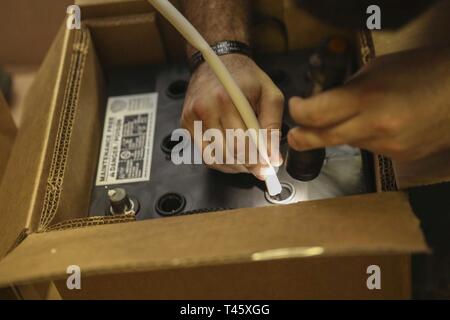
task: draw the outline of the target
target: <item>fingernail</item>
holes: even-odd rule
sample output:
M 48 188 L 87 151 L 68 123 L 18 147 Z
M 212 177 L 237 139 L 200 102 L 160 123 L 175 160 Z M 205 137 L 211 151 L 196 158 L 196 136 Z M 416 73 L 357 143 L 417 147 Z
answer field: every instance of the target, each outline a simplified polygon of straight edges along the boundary
M 266 180 L 265 179 L 264 168 L 264 166 L 259 166 L 255 168 L 254 168 L 250 171 L 256 178 L 262 181 Z
M 246 167 L 242 165 L 242 166 L 239 167 L 242 173 L 250 173 L 250 172 Z
M 258 180 L 265 181 L 265 176 L 262 176 L 258 174 L 254 174 L 254 175 Z
M 272 155 L 270 159 L 272 166 L 276 167 L 280 167 L 283 163 L 284 161 L 281 155 L 282 154 L 278 154 L 278 156 L 272 157 Z
M 289 131 L 288 136 L 288 142 L 289 146 L 295 150 L 299 151 L 300 147 L 297 143 L 296 139 L 292 136 L 295 134 L 291 133 L 294 131 L 290 130 L 292 131 Z

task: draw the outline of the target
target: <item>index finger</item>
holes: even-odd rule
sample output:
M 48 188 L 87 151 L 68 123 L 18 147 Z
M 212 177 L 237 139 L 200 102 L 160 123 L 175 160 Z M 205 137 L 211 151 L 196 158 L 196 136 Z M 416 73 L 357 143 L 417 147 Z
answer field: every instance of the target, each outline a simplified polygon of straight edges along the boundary
M 351 118 L 359 113 L 360 102 L 356 93 L 348 87 L 342 87 L 340 88 L 324 92 L 312 97 L 305 99 L 294 97 L 289 101 L 290 113 L 293 120 L 301 126 L 315 128 L 323 128 L 338 124 Z

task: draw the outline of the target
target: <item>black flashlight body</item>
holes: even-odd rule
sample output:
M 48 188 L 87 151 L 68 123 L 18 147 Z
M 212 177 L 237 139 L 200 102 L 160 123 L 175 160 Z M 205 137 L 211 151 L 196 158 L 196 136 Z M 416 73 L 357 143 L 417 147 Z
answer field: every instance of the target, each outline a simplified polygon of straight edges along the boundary
M 326 41 L 318 50 L 311 55 L 308 69 L 307 78 L 310 82 L 310 96 L 332 88 L 343 83 L 349 72 L 351 64 L 349 45 L 345 39 L 338 37 L 332 37 Z M 306 182 L 314 180 L 320 175 L 326 156 L 326 149 L 323 148 L 305 151 L 297 151 L 290 147 L 288 150 L 286 160 L 286 170 L 291 177 L 297 180 Z
M 318 177 L 321 172 L 325 158 L 326 154 L 326 150 L 324 148 L 307 151 L 297 151 L 290 148 L 288 152 L 286 161 L 287 165 L 286 169 L 291 177 L 297 180 L 306 182 L 311 181 Z

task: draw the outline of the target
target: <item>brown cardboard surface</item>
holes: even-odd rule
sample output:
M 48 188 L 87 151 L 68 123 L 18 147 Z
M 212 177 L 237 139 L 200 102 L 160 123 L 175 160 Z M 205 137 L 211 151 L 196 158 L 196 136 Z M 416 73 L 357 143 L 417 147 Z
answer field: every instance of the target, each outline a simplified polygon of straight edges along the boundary
M 239 263 L 146 272 L 121 273 L 83 277 L 82 272 L 81 290 L 68 290 L 65 279 L 55 282 L 62 299 L 146 299 L 207 300 L 214 299 L 225 300 L 236 299 L 240 300 L 291 299 L 410 299 L 410 281 L 411 273 L 409 256 L 381 255 L 379 256 L 313 257 L 308 259 L 282 260 L 253 263 Z M 366 285 L 367 277 L 367 267 L 371 265 L 378 265 L 382 271 L 381 290 L 368 290 Z
M 17 130 L 12 117 L 10 109 L 6 102 L 2 93 L 0 91 L 0 183 L 1 181 L 8 162 L 11 150 L 13 145 Z
M 45 163 L 48 157 L 47 148 L 52 141 L 49 137 L 52 132 L 52 123 L 55 115 L 55 107 L 60 104 L 64 92 L 61 88 L 65 82 L 67 74 L 63 62 L 67 58 L 68 52 L 63 49 L 68 47 L 66 42 L 70 42 L 72 33 L 66 31 L 64 26 L 57 37 L 36 78 L 23 105 L 26 114 L 20 131 L 16 138 L 15 144 L 11 152 L 11 158 L 0 186 L 0 201 L 4 204 L 0 218 L 0 225 L 4 226 L 0 235 L 0 257 L 4 256 L 24 229 L 29 228 L 31 217 L 39 214 L 32 210 L 36 210 L 35 201 L 42 201 L 47 167 Z
M 273 17 L 281 21 L 283 20 L 283 19 L 284 12 L 283 1 L 273 0 L 252 0 L 252 8 L 257 15 L 262 16 L 268 16 Z
M 156 270 L 257 261 L 266 261 L 289 258 L 299 258 L 317 255 L 331 256 L 342 255 L 425 252 L 427 248 L 419 227 L 419 223 L 411 211 L 406 196 L 401 193 L 385 193 L 300 203 L 292 205 L 237 210 L 226 212 L 93 227 L 36 234 L 32 234 L 0 262 L 0 287 L 10 283 L 59 278 L 64 277 L 67 266 L 75 264 L 80 266 L 84 275 Z
M 14 290 L 18 296 L 17 299 L 24 300 L 62 300 L 58 290 L 53 282 L 43 282 L 45 283 L 34 284 L 32 285 L 14 286 Z
M 180 34 L 164 17 L 157 13 L 158 24 L 161 34 L 164 45 L 167 58 L 169 62 L 185 62 L 187 57 L 186 56 L 186 42 L 184 38 Z M 180 5 L 178 0 L 169 0 L 173 5 L 180 9 Z
M 4 289 L 0 289 L 0 300 L 18 300 L 19 298 L 16 294 L 12 288 L 2 288 Z
M 149 64 L 158 64 L 166 62 L 166 57 L 162 43 L 159 30 L 156 21 L 156 17 L 155 13 L 147 13 L 145 14 L 116 17 L 98 18 L 90 20 L 86 20 L 85 23 L 91 31 L 99 58 L 103 66 L 108 67 L 114 66 L 114 67 Z
M 354 32 L 350 30 L 340 29 L 328 25 L 311 15 L 303 9 L 299 8 L 296 0 L 283 0 L 284 8 L 284 21 L 288 35 L 289 50 L 291 50 L 314 47 L 320 45 L 325 38 L 334 35 L 340 35 L 349 39 L 349 40 L 353 40 Z
M 145 0 L 76 0 L 74 2 L 82 8 L 83 16 L 88 19 L 105 17 L 120 16 L 144 14 L 154 12 L 153 7 Z M 156 14 L 157 20 L 165 50 L 165 54 L 164 57 L 171 61 L 183 61 L 185 58 L 185 41 L 173 27 L 162 17 L 158 14 Z M 171 0 L 169 1 L 178 7 L 179 5 L 178 0 Z
M 39 65 L 45 56 L 61 24 L 65 18 L 67 6 L 73 3 L 73 0 L 12 0 L 12 1 L 0 1 L 0 43 L 2 44 L 0 52 L 0 64 Z M 32 48 L 30 51 L 30 44 Z
M 77 5 L 79 5 L 82 10 L 82 18 L 85 19 L 116 16 L 137 14 L 146 13 L 153 11 L 151 5 L 145 0 L 74 0 L 73 2 Z

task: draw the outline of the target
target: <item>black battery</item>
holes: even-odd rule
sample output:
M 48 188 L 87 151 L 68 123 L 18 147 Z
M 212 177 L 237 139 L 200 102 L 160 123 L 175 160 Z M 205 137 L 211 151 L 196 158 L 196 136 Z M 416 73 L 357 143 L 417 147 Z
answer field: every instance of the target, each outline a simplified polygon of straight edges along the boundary
M 139 210 L 136 216 L 138 220 L 242 208 L 257 207 L 358 194 L 370 192 L 374 188 L 367 181 L 360 150 L 345 146 L 327 149 L 326 159 L 321 173 L 318 178 L 310 182 L 301 182 L 290 177 L 283 166 L 279 169 L 278 175 L 283 187 L 282 195 L 274 198 L 265 193 L 265 184 L 248 174 L 231 175 L 212 170 L 203 165 L 175 165 L 171 160 L 170 153 L 175 143 L 170 138 L 173 131 L 179 128 L 184 99 L 190 75 L 188 67 L 183 65 L 161 65 L 132 67 L 108 70 L 106 74 L 107 90 L 109 98 L 153 94 L 156 101 L 153 126 L 146 126 L 149 122 L 146 116 L 137 114 L 133 116 L 124 117 L 120 122 L 122 138 L 118 143 L 118 150 L 113 150 L 115 156 L 127 159 L 119 162 L 111 172 L 118 179 L 112 184 L 98 183 L 99 174 L 95 177 L 90 209 L 90 216 L 106 215 L 112 214 L 111 205 L 108 196 L 110 190 L 118 188 L 126 190 L 129 198 L 138 203 Z M 309 59 L 314 50 L 303 50 L 284 54 L 275 54 L 258 57 L 256 61 L 282 91 L 286 98 L 281 144 L 281 150 L 284 158 L 288 148 L 286 139 L 287 131 L 296 125 L 289 116 L 287 105 L 288 99 L 293 96 L 307 96 L 311 91 L 311 84 L 308 75 Z M 136 146 L 146 139 L 151 139 L 152 143 L 146 160 L 142 161 L 141 152 L 136 151 Z M 120 178 L 141 178 L 147 164 L 149 167 L 148 178 L 143 181 L 120 183 Z M 97 156 L 99 160 L 98 170 L 104 170 L 104 152 L 103 145 Z M 114 108 L 120 111 L 121 103 L 115 103 Z M 106 130 L 112 124 L 105 121 Z M 123 138 L 125 129 L 128 135 L 127 139 Z

